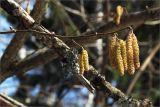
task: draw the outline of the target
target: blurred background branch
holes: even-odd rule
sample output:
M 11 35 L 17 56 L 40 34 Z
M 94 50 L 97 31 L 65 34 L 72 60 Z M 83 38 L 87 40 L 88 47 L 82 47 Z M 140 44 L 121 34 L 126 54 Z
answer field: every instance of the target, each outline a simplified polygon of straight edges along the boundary
M 2 60 L 0 61 L 4 63 L 1 63 L 1 68 L 2 70 L 6 70 L 16 59 L 16 56 L 21 47 L 22 47 L 27 39 L 29 34 L 26 32 L 18 32 L 12 40 L 6 49 L 1 59 Z M 42 1 L 36 0 L 36 2 L 32 12 L 31 11 L 31 16 L 35 19 L 36 19 L 37 24 L 39 22 L 40 22 L 46 10 L 45 11 L 46 7 L 47 3 L 48 5 L 48 1 L 46 0 Z M 24 29 L 23 28 L 20 24 L 19 26 L 18 28 Z

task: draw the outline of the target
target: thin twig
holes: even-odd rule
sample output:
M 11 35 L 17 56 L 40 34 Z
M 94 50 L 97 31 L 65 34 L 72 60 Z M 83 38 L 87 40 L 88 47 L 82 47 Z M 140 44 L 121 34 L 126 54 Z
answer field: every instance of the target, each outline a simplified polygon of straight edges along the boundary
M 81 15 L 80 11 L 73 9 L 70 8 L 63 5 L 64 9 L 69 12 L 74 14 L 77 15 L 81 16 Z
M 0 32 L 0 34 L 9 34 L 23 32 L 23 33 L 26 32 L 31 33 L 35 33 L 45 35 L 50 35 L 55 36 L 55 34 L 53 33 L 40 32 L 40 31 L 30 29 L 24 30 L 17 30 L 13 29 L 9 31 L 4 31 Z
M 106 35 L 115 33 L 116 32 L 128 29 L 128 27 L 121 29 L 117 31 L 110 32 L 106 33 L 101 33 L 95 32 L 97 33 L 88 34 L 81 36 L 65 36 L 57 35 L 53 32 L 49 33 L 47 32 L 43 32 L 31 29 L 21 30 L 11 29 L 13 30 L 8 31 L 4 31 L 0 32 L 0 34 L 9 34 L 23 32 L 34 33 L 44 35 L 48 35 L 57 37 L 61 39 L 62 39 L 65 43 L 66 39 L 71 39 L 72 42 L 72 40 L 83 39 L 90 39 L 94 37 L 96 37 L 96 39 L 104 38 L 108 37 Z
M 2 94 L 0 94 L 0 106 L 3 107 L 28 107 L 19 102 L 11 98 L 6 95 Z

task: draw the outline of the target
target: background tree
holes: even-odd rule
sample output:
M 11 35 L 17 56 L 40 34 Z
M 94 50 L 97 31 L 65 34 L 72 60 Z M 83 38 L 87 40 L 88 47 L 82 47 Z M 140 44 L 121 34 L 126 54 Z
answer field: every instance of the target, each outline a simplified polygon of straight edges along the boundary
M 159 106 L 159 97 L 160 99 L 159 90 L 159 51 L 160 47 L 159 38 L 159 22 L 160 20 L 159 13 L 160 15 L 159 0 L 151 1 L 125 1 L 77 0 L 78 1 L 56 0 L 0 0 L 1 7 L 0 14 L 1 21 L 0 28 L 0 47 L 1 51 L 0 82 L 1 80 L 0 89 L 1 92 L 6 92 L 13 98 L 29 106 L 63 106 L 69 106 L 78 107 L 82 106 L 91 107 L 114 106 L 116 105 L 121 106 L 132 104 L 138 104 L 141 106 L 150 105 L 149 98 L 154 106 Z M 108 38 L 115 32 L 119 33 L 119 38 L 125 39 L 128 33 L 127 27 L 132 26 L 139 41 L 140 49 L 140 58 L 141 66 L 139 70 L 132 76 L 126 74 L 122 77 L 110 67 L 108 59 Z M 89 53 L 90 71 L 83 76 L 76 73 L 78 68 L 76 60 L 78 51 L 80 51 L 80 47 L 75 43 L 77 43 L 85 47 Z M 115 10 L 117 5 L 121 5 L 125 8 L 125 12 L 119 25 L 115 25 L 114 19 L 116 15 Z M 86 84 L 84 77 L 89 80 L 90 84 Z M 23 10 L 24 8 L 28 13 Z

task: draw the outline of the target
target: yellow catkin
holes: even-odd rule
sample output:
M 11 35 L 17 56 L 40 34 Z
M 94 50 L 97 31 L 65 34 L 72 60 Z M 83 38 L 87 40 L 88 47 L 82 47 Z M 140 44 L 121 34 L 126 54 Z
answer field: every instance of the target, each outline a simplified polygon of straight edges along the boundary
M 83 58 L 83 54 L 80 54 L 79 59 L 80 72 L 80 74 L 82 74 L 83 76 L 84 72 L 84 67 Z
M 89 63 L 88 52 L 87 51 L 83 49 L 82 51 L 83 59 L 84 69 L 85 71 L 89 71 Z
M 126 47 L 126 42 L 120 39 L 121 53 L 123 61 L 124 69 L 126 72 L 128 68 L 127 65 L 127 60 Z
M 115 52 L 116 40 L 117 38 L 115 34 L 111 37 L 111 38 L 109 42 L 109 58 L 110 64 L 113 68 L 117 68 L 114 66 L 116 65 L 115 62 Z
M 124 10 L 122 6 L 118 5 L 116 8 L 116 15 L 117 13 L 116 18 L 115 20 L 117 25 L 120 24 L 120 21 Z
M 29 15 L 30 13 L 30 5 L 29 0 L 27 3 L 26 11 Z
M 137 39 L 134 33 L 132 33 L 132 37 L 133 41 L 132 43 L 133 51 L 134 61 L 135 69 L 138 69 L 140 67 L 139 56 L 139 46 L 137 40 Z
M 128 73 L 132 75 L 133 73 L 134 75 L 135 70 L 133 56 L 133 52 L 132 41 L 133 43 L 132 33 L 129 33 L 129 34 L 126 41 L 127 53 L 127 59 L 128 69 Z
M 121 47 L 119 42 L 117 42 L 116 45 L 116 57 L 117 69 L 121 76 L 125 75 L 124 74 L 124 70 L 123 61 L 121 54 Z

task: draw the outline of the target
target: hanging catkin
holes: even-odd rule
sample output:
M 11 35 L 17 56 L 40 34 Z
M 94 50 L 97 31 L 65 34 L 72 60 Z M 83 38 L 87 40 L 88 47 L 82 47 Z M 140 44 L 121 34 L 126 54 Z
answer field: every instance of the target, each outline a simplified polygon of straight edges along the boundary
M 121 46 L 119 42 L 120 41 L 117 41 L 116 46 L 116 59 L 117 69 L 121 76 L 125 75 L 124 74 L 124 70 L 123 61 L 121 54 Z
M 135 69 L 138 69 L 140 67 L 139 56 L 139 46 L 137 40 L 137 39 L 134 33 L 132 33 L 133 43 L 132 41 L 133 53 L 134 61 Z
M 117 25 L 120 24 L 120 21 L 124 10 L 122 6 L 118 5 L 116 8 L 116 13 L 117 15 L 115 20 Z
M 85 71 L 89 71 L 89 63 L 88 52 L 87 51 L 83 49 L 82 52 L 83 59 L 84 69 Z
M 84 71 L 89 71 L 89 63 L 88 52 L 84 49 L 82 49 L 82 51 L 79 57 L 79 62 L 80 70 L 80 74 L 84 74 Z
M 80 72 L 80 74 L 82 74 L 83 76 L 84 72 L 84 67 L 83 58 L 83 54 L 80 54 L 79 59 Z
M 112 34 L 112 36 L 109 43 L 109 56 L 110 64 L 113 68 L 117 68 L 114 66 L 116 65 L 115 62 L 115 52 L 116 40 L 117 38 L 115 33 L 113 36 Z
M 121 39 L 120 39 L 121 53 L 123 61 L 124 68 L 125 72 L 128 68 L 127 67 L 127 60 L 126 47 L 126 42 Z
M 26 10 L 27 13 L 30 14 L 30 1 L 28 0 Z
M 132 41 L 133 43 L 132 33 L 129 33 L 129 34 L 126 41 L 127 51 L 127 58 L 128 70 L 129 74 L 134 74 L 135 70 L 133 56 L 133 52 Z

